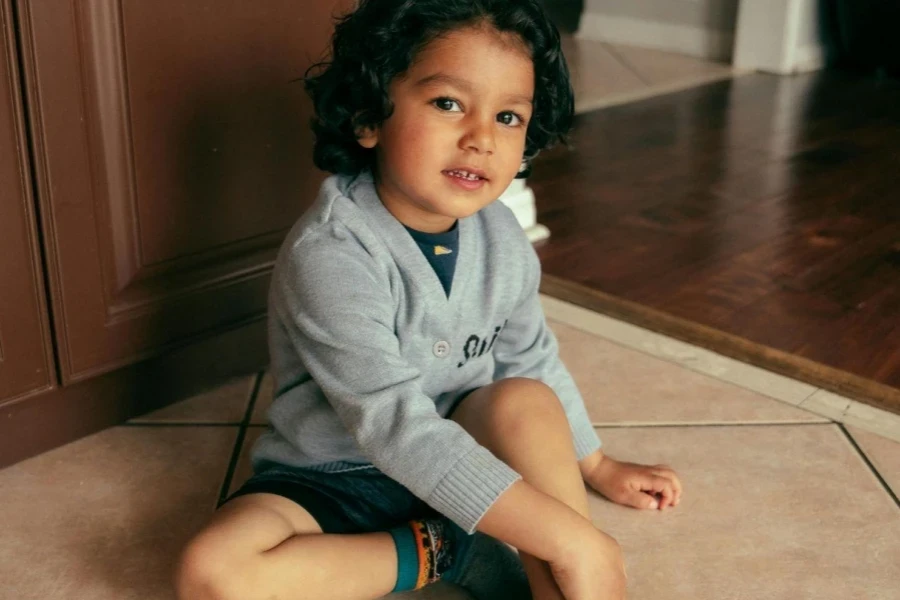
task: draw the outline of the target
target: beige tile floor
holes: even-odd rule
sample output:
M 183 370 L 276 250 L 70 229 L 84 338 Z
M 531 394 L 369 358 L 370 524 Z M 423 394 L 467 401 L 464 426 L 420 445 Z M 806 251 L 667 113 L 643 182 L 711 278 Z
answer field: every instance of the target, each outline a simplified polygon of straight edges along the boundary
M 686 490 L 678 508 L 659 514 L 629 510 L 591 495 L 594 522 L 621 541 L 629 565 L 631 599 L 714 600 L 753 598 L 839 600 L 897 598 L 900 569 L 900 443 L 853 426 L 846 426 L 735 382 L 695 370 L 665 354 L 653 355 L 638 343 L 623 344 L 615 327 L 603 329 L 604 318 L 545 298 L 545 306 L 564 358 L 583 392 L 587 407 L 609 454 L 625 460 L 671 464 L 679 471 Z M 171 600 L 169 577 L 178 548 L 209 519 L 219 498 L 249 476 L 248 450 L 259 434 L 272 391 L 271 377 L 263 375 L 241 379 L 119 427 L 115 427 L 0 471 L 0 599 Z M 436 600 L 464 599 L 465 594 L 447 585 L 413 596 Z
M 686 491 L 680 507 L 661 514 L 641 513 L 591 497 L 594 521 L 621 541 L 627 558 L 631 600 L 830 599 L 890 600 L 900 598 L 900 439 L 900 419 L 803 384 L 546 297 L 545 309 L 560 340 L 561 353 L 582 390 L 589 412 L 610 455 L 633 461 L 671 464 L 680 472 Z M 179 547 L 208 520 L 220 497 L 249 476 L 248 449 L 262 430 L 272 391 L 270 376 L 240 378 L 219 388 L 0 471 L 0 600 L 171 600 L 169 577 Z M 582 41 L 566 40 L 581 111 L 731 75 L 729 68 L 662 53 Z M 461 591 L 440 585 L 414 597 L 436 600 L 464 599 Z

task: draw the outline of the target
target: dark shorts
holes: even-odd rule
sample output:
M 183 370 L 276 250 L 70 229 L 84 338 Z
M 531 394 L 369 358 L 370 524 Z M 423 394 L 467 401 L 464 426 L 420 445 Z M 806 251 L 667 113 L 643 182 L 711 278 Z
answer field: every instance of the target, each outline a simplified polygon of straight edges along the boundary
M 441 518 L 450 521 L 412 494 L 409 490 L 374 467 L 337 473 L 326 473 L 305 469 L 286 466 L 274 466 L 254 475 L 223 503 L 240 496 L 255 493 L 271 493 L 293 500 L 309 512 L 322 528 L 323 533 L 342 534 L 385 531 L 414 519 Z M 450 418 L 463 401 L 477 389 L 470 389 L 460 395 L 445 418 Z
M 311 514 L 325 533 L 342 534 L 385 531 L 414 519 L 443 517 L 400 484 L 374 468 L 338 473 L 325 473 L 304 469 L 285 467 L 275 467 L 254 475 L 237 491 L 226 500 L 253 493 L 269 493 L 285 497 L 299 504 Z
M 440 518 L 453 527 L 457 526 L 415 496 L 404 487 L 374 468 L 340 473 L 325 473 L 279 466 L 254 475 L 236 492 L 224 502 L 252 493 L 272 493 L 291 499 L 307 510 L 318 522 L 324 533 L 347 534 L 386 531 L 418 518 Z M 476 600 L 531 600 L 531 594 L 527 578 L 518 555 L 504 543 L 477 531 L 464 555 L 456 557 L 462 562 L 451 582 L 463 588 Z

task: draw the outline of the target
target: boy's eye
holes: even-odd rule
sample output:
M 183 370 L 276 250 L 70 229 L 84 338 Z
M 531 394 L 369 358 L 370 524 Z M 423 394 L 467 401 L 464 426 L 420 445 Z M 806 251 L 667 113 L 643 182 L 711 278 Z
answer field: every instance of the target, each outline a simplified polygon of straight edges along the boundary
M 524 123 L 524 119 L 522 117 L 515 113 L 507 111 L 498 114 L 497 120 L 505 125 L 512 126 L 518 126 Z
M 457 101 L 449 98 L 439 98 L 431 102 L 438 108 L 443 111 L 452 112 L 456 112 L 461 111 L 461 107 Z

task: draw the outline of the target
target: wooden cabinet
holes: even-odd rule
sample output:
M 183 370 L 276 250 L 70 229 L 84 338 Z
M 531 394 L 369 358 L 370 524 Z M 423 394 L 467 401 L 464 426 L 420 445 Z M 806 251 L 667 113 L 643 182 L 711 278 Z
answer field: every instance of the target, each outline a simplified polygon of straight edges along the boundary
M 61 374 L 64 384 L 103 373 L 185 341 L 264 316 L 269 272 L 277 248 L 293 221 L 314 198 L 322 177 L 311 162 L 310 106 L 298 78 L 327 45 L 331 7 L 328 2 L 165 1 L 59 0 L 22 4 L 21 20 L 36 143 L 39 196 L 44 217 Z
M 12 14 L 7 0 L 0 2 L 0 113 L 0 402 L 48 387 L 51 383 L 52 356 L 44 302 L 43 273 L 37 239 L 37 230 L 30 181 L 31 174 L 28 159 L 26 133 L 13 31 Z
M 275 254 L 288 229 L 313 200 L 324 175 L 312 166 L 311 105 L 298 78 L 324 55 L 331 34 L 333 15 L 351 6 L 352 0 L 247 2 L 243 0 L 43 0 L 39 2 L 0 0 L 4 7 L 7 71 L 18 64 L 11 54 L 18 48 L 23 90 L 3 87 L 3 194 L 0 210 L 5 236 L 0 242 L 0 353 L 0 396 L 50 384 L 63 391 L 111 377 L 189 345 L 201 343 L 216 353 L 211 341 L 249 327 L 263 329 L 268 283 Z M 256 358 L 240 364 L 265 364 L 265 342 L 243 349 Z M 35 213 L 39 214 L 44 266 L 37 259 Z M 3 84 L 18 86 L 19 75 L 10 71 Z M 56 346 L 55 366 L 48 346 L 50 338 Z M 6 294 L 13 281 L 16 298 Z M 13 344 L 16 363 L 9 363 Z M 34 197 L 27 194 L 33 178 Z M 8 190 L 17 190 L 14 204 Z

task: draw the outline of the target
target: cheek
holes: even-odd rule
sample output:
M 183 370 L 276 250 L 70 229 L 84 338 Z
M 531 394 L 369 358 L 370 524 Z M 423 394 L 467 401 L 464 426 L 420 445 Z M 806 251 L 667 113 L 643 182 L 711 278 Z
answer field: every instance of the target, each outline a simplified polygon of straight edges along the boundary
M 382 158 L 393 171 L 405 172 L 409 169 L 416 154 L 416 141 L 415 128 L 408 124 L 393 117 L 383 128 L 380 143 Z
M 418 122 L 397 123 L 391 151 L 392 157 L 408 166 L 420 166 L 432 161 L 441 157 L 441 149 L 445 147 L 448 142 L 447 128 L 426 121 L 425 119 Z
M 517 172 L 521 164 L 524 155 L 526 143 L 524 135 L 510 136 L 502 140 L 503 148 L 502 155 L 504 158 L 504 163 L 509 163 L 512 167 Z
M 505 139 L 505 141 L 508 145 L 509 150 L 514 153 L 524 155 L 527 136 L 527 129 L 518 129 L 508 135 Z

